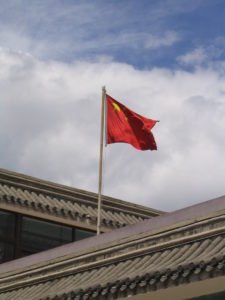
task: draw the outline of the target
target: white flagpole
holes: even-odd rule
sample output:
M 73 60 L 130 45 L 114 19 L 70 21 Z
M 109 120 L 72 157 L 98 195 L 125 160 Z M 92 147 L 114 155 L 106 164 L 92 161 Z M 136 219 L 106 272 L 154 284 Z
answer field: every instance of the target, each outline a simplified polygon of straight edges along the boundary
M 102 91 L 102 101 L 101 120 L 101 125 L 100 144 L 100 150 L 99 169 L 99 178 L 98 197 L 98 210 L 97 229 L 97 235 L 99 235 L 101 230 L 100 231 L 101 225 L 101 200 L 102 182 L 102 174 L 103 156 L 103 145 L 104 127 L 104 118 L 105 104 L 106 91 L 105 86 L 103 86 Z

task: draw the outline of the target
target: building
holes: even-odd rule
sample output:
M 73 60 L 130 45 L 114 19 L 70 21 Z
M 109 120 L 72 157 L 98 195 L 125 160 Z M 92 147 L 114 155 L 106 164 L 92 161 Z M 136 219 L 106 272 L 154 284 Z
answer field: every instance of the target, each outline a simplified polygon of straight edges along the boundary
M 225 299 L 225 197 L 221 197 L 170 213 L 162 213 L 149 209 L 128 204 L 127 214 L 122 201 L 116 201 L 113 208 L 112 199 L 105 197 L 104 218 L 103 222 L 106 233 L 63 245 L 44 251 L 4 263 L 0 267 L 0 300 L 29 299 L 55 300 L 60 299 L 68 300 L 77 299 L 123 299 L 128 297 L 133 300 L 140 299 L 200 299 Z M 38 218 L 56 222 L 78 228 L 85 224 L 85 230 L 91 230 L 93 215 L 86 201 L 92 194 L 41 181 L 31 178 L 2 170 L 4 181 L 0 196 L 1 209 L 21 214 L 27 217 L 34 217 L 33 211 L 39 213 Z M 60 206 L 65 196 L 71 198 L 69 203 L 78 203 L 84 210 L 89 212 L 88 216 L 79 215 L 79 223 L 67 224 L 71 221 L 78 222 L 73 212 L 73 221 L 65 205 Z M 18 198 L 16 191 L 22 189 L 21 185 L 27 186 L 23 190 L 26 196 L 22 195 Z M 75 193 L 83 195 L 82 199 L 76 202 Z M 126 227 L 123 220 L 123 216 L 130 220 Z M 41 202 L 36 198 L 40 196 L 44 197 Z M 48 197 L 54 200 L 54 206 Z M 10 194 L 11 188 L 14 194 Z
M 1 169 L 0 170 L 0 262 L 4 262 L 48 249 L 95 235 L 97 223 L 97 194 L 57 184 Z M 162 213 L 162 212 L 138 205 L 112 198 L 103 196 L 102 219 L 102 232 L 106 232 L 156 216 Z

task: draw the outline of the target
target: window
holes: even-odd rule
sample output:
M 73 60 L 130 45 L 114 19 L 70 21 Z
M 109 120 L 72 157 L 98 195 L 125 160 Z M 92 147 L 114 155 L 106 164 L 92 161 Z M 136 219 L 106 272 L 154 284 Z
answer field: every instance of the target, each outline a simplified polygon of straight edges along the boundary
M 88 231 L 83 229 L 80 229 L 76 228 L 75 231 L 75 239 L 73 240 L 77 240 L 76 241 L 84 239 L 95 235 L 95 232 Z
M 35 253 L 65 244 L 71 242 L 80 240 L 95 235 L 95 232 L 90 231 L 60 224 L 30 217 L 24 216 L 23 215 L 0 210 L 0 263 L 31 254 Z
M 21 254 L 22 256 L 52 248 L 67 243 L 72 242 L 72 227 L 62 225 L 54 223 L 48 222 L 27 217 L 23 217 L 22 222 L 21 245 Z
M 15 239 L 15 215 L 11 213 L 0 211 L 0 262 L 3 262 L 14 258 L 14 247 L 16 242 Z
M 0 241 L 0 263 L 2 263 L 13 259 L 14 257 L 14 245 L 3 241 Z

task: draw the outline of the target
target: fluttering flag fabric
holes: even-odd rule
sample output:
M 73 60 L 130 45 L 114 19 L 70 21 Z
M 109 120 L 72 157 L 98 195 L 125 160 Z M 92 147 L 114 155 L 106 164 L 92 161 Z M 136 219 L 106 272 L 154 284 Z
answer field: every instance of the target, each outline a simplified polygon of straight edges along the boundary
M 155 125 L 158 121 L 146 118 L 134 112 L 108 95 L 106 95 L 106 109 L 107 119 L 106 142 L 107 144 L 118 143 L 126 143 L 130 144 L 134 147 L 139 150 L 157 150 L 157 146 L 153 135 L 151 130 Z

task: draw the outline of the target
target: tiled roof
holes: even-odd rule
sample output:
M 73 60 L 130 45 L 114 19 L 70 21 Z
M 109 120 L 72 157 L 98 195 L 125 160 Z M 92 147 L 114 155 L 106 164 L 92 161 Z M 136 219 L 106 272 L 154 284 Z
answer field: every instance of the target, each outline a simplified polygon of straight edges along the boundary
M 80 223 L 88 228 L 95 228 L 97 220 L 97 194 L 84 191 L 27 176 L 12 172 L 0 169 L 0 208 L 5 208 L 11 210 L 20 209 L 21 213 L 38 215 L 40 217 L 46 218 L 57 217 L 62 223 L 75 222 Z M 104 196 L 102 198 L 103 203 L 101 212 L 103 228 L 104 231 L 121 227 L 130 224 L 162 214 L 162 212 L 142 206 L 130 203 L 120 200 Z
M 225 235 L 219 235 L 207 239 L 169 248 L 151 253 L 131 259 L 109 264 L 96 268 L 51 280 L 41 283 L 0 294 L 0 300 L 33 299 L 31 300 L 40 299 L 46 300 L 53 299 L 98 299 L 101 295 L 107 297 L 114 294 L 120 295 L 120 297 L 125 297 L 133 291 L 143 293 L 146 289 L 153 290 L 160 287 L 166 287 L 169 283 L 174 284 L 185 283 L 193 277 L 203 278 L 212 276 L 213 273 L 222 275 L 225 274 Z
M 51 250 L 22 259 L 2 265 L 0 277 L 0 300 L 14 300 L 40 299 L 45 300 L 68 299 L 121 299 L 132 295 L 152 292 L 159 289 L 178 285 L 192 281 L 200 281 L 208 278 L 217 277 L 225 275 L 225 198 L 222 197 L 211 201 L 123 228 L 95 237 Z M 65 251 L 71 246 L 71 253 Z

